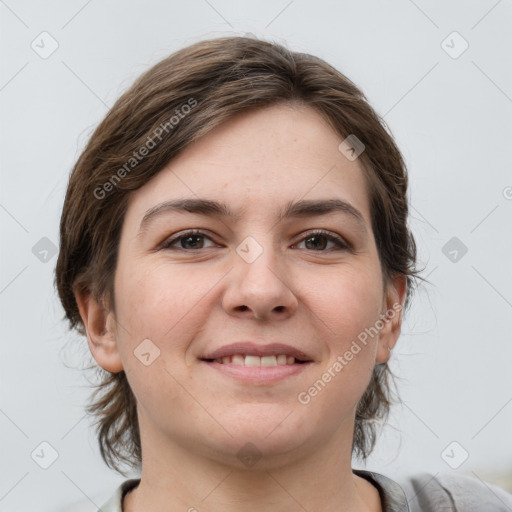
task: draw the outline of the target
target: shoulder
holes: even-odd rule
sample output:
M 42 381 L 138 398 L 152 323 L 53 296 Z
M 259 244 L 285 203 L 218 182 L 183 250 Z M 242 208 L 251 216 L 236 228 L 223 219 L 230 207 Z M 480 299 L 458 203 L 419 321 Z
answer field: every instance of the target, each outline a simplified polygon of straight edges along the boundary
M 440 511 L 451 511 L 478 512 L 484 511 L 504 512 L 512 510 L 512 494 L 497 486 L 484 481 L 478 477 L 462 473 L 450 473 L 445 472 L 436 474 L 426 473 L 418 473 L 402 479 L 399 482 L 406 495 L 409 506 L 411 512 L 420 512 L 433 510 Z

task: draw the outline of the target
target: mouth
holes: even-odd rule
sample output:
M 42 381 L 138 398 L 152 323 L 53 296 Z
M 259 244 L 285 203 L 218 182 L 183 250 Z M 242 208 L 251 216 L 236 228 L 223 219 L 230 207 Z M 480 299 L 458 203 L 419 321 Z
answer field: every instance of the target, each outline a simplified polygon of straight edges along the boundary
M 289 345 L 279 344 L 262 345 L 250 342 L 239 342 L 223 347 L 199 359 L 208 367 L 227 377 L 234 378 L 246 384 L 267 384 L 274 383 L 279 380 L 298 375 L 313 363 L 312 358 L 303 352 Z
M 223 358 L 209 359 L 201 359 L 204 361 L 212 363 L 213 362 L 220 364 L 230 364 L 239 366 L 258 367 L 271 367 L 292 365 L 299 364 L 304 364 L 311 361 L 297 359 L 293 356 L 285 354 L 263 356 L 253 355 L 236 354 L 222 357 Z

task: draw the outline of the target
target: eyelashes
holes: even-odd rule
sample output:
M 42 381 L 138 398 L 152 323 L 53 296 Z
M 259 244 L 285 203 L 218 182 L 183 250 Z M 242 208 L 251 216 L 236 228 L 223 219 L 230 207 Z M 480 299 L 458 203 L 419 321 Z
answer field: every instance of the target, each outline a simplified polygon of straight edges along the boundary
M 200 238 L 204 238 L 212 240 L 206 233 L 200 230 L 195 229 L 193 230 L 188 230 L 177 234 L 172 236 L 165 241 L 164 242 L 161 247 L 163 249 L 171 249 L 174 244 L 178 241 L 187 239 Z M 182 247 L 180 248 L 173 248 L 175 249 L 188 250 Z M 199 247 L 200 250 L 204 247 Z
M 214 246 L 204 247 L 200 242 L 197 248 L 197 239 L 206 239 L 213 242 L 212 237 L 202 230 L 196 229 L 191 229 L 175 234 L 167 239 L 160 245 L 159 249 L 174 250 L 185 252 L 197 252 L 203 249 L 207 249 Z M 324 239 L 336 245 L 334 249 L 311 249 L 312 252 L 330 252 L 334 250 L 351 250 L 351 246 L 340 236 L 332 232 L 325 230 L 312 230 L 304 235 L 296 245 L 316 239 Z M 174 247 L 176 243 L 182 241 L 188 243 L 192 242 L 192 248 L 180 247 Z M 321 248 L 324 245 L 320 244 Z

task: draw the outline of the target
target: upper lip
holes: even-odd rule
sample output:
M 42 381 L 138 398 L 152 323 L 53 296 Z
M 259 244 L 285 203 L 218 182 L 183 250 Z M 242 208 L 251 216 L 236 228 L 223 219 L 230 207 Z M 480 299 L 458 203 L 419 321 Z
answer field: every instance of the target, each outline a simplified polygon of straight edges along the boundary
M 244 355 L 264 356 L 285 354 L 286 355 L 295 357 L 295 359 L 302 361 L 311 361 L 312 359 L 309 355 L 302 351 L 289 345 L 281 343 L 274 343 L 263 345 L 261 343 L 257 343 L 246 341 L 240 341 L 223 346 L 201 357 L 201 359 L 208 360 L 219 359 L 223 357 L 239 354 Z

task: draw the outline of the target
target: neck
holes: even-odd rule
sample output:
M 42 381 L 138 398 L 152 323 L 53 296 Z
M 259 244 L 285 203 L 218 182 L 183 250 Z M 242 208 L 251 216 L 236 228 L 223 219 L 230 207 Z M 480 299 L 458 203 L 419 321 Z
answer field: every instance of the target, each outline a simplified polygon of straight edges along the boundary
M 352 473 L 351 462 L 351 446 L 339 440 L 352 438 L 341 431 L 347 428 L 346 424 L 341 426 L 331 441 L 311 450 L 304 449 L 302 455 L 289 455 L 286 461 L 281 454 L 278 460 L 265 453 L 260 460 L 250 467 L 241 468 L 228 462 L 218 462 L 219 453 L 213 458 L 197 447 L 185 447 L 175 444 L 169 444 L 169 438 L 148 429 L 149 425 L 143 426 L 146 434 L 142 440 L 143 461 L 140 485 L 126 496 L 123 503 L 123 512 L 144 512 L 148 510 L 169 511 L 177 510 L 223 512 L 271 510 L 275 512 L 303 511 L 316 512 L 382 512 L 379 493 L 372 484 Z

